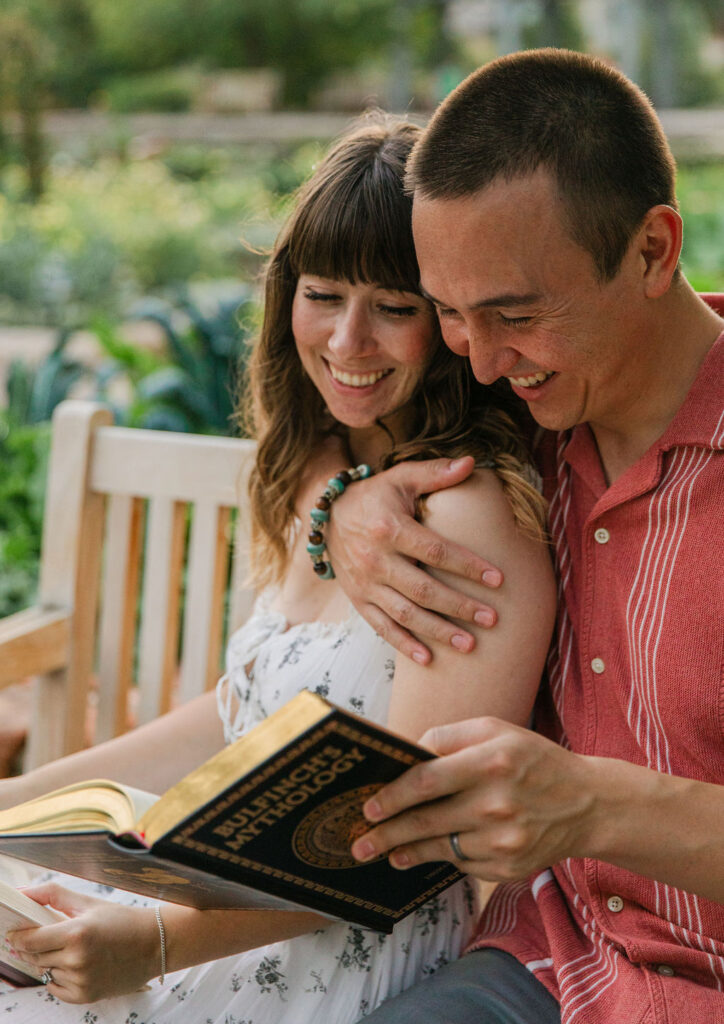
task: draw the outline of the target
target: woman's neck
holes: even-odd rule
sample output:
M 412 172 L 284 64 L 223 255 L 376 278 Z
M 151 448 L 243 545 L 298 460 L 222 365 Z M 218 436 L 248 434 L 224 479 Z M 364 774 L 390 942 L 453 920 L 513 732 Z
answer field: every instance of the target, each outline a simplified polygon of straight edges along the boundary
M 366 463 L 374 468 L 379 463 L 383 456 L 390 452 L 391 448 L 404 442 L 409 436 L 412 412 L 407 410 L 401 410 L 384 420 L 384 427 L 379 422 L 365 428 L 350 428 L 348 434 L 348 444 L 354 464 Z

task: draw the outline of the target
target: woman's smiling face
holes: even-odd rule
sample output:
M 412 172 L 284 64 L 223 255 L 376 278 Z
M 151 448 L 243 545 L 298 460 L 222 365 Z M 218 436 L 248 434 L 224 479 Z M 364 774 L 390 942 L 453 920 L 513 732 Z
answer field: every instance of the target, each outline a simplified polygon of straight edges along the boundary
M 422 379 L 439 340 L 436 317 L 431 305 L 418 294 L 387 289 L 376 284 L 356 283 L 304 274 L 298 280 L 292 308 L 292 329 L 300 360 L 334 418 L 352 430 L 370 428 L 383 419 L 398 441 L 404 439 L 405 415 L 411 399 Z

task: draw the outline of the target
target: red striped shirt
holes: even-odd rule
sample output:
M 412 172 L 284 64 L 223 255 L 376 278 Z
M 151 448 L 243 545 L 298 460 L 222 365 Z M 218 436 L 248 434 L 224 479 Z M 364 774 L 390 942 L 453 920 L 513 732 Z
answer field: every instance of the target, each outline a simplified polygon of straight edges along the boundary
M 559 582 L 557 634 L 547 667 L 552 713 L 539 715 L 538 728 L 578 753 L 621 758 L 665 773 L 722 784 L 724 773 L 724 333 L 708 355 L 683 406 L 656 445 L 608 488 L 592 434 L 586 424 L 559 435 L 546 485 Z M 724 906 L 593 859 L 571 859 L 522 882 L 497 887 L 486 909 L 473 948 L 492 946 L 510 951 L 535 974 L 561 1003 L 562 1024 L 688 1024 L 724 1021 Z

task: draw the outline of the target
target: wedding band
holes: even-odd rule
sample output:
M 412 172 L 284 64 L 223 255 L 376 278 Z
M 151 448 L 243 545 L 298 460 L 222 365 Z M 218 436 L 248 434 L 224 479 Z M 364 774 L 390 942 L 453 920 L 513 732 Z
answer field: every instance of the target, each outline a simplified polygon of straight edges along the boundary
M 453 832 L 449 834 L 449 842 L 454 855 L 456 859 L 463 861 L 467 859 L 463 853 L 460 844 L 458 832 Z
M 51 969 L 47 967 L 43 972 L 40 979 L 43 985 L 47 985 L 54 982 L 54 980 Z

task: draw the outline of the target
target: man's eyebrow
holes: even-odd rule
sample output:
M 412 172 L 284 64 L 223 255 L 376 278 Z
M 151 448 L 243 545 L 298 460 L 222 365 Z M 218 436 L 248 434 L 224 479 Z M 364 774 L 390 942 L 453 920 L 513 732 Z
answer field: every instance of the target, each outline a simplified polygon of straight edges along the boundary
M 540 301 L 541 296 L 537 293 L 503 293 L 503 294 L 478 301 L 470 308 L 473 310 L 481 308 L 485 308 L 501 306 L 505 307 L 530 305 L 536 302 Z
M 502 306 L 502 307 L 521 306 L 530 305 L 540 301 L 541 297 L 539 293 L 503 293 L 503 294 L 480 300 L 469 307 L 470 311 L 474 311 L 478 309 Z M 420 286 L 420 292 L 422 296 L 437 306 L 445 307 L 447 304 L 437 299 L 427 291 L 424 287 Z

